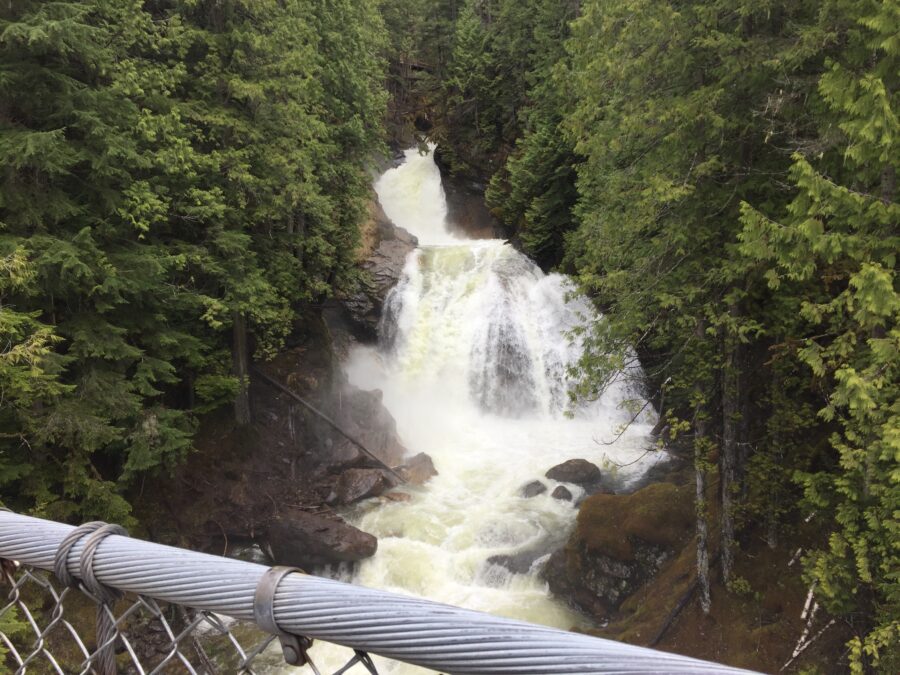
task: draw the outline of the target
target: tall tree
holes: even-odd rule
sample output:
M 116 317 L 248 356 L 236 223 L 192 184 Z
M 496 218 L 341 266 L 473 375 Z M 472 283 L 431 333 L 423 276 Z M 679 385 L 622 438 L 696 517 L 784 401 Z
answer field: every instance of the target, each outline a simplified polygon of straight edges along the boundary
M 168 467 L 189 451 L 197 415 L 234 400 L 237 421 L 248 422 L 247 363 L 252 354 L 263 359 L 276 351 L 292 326 L 296 308 L 353 281 L 352 252 L 367 193 L 367 160 L 380 145 L 384 106 L 383 27 L 374 2 L 127 2 L 93 0 L 82 2 L 23 2 L 0 9 L 0 224 L 0 246 L 5 262 L 2 290 L 5 329 L 13 345 L 8 362 L 16 366 L 31 358 L 34 381 L 26 392 L 19 367 L 6 369 L 9 414 L 17 426 L 7 439 L 0 484 L 4 491 L 56 518 L 92 515 L 127 521 L 128 507 L 123 495 L 142 472 Z
M 896 177 L 900 163 L 900 122 L 898 118 L 900 75 L 900 8 L 891 2 L 828 2 L 814 30 L 841 40 L 840 54 L 827 61 L 817 89 L 825 106 L 819 117 L 818 143 L 795 155 L 790 175 L 797 195 L 782 212 L 744 205 L 742 251 L 764 265 L 770 287 L 780 296 L 791 298 L 799 319 L 793 327 L 799 346 L 795 355 L 818 379 L 827 404 L 817 414 L 835 429 L 830 439 L 836 455 L 828 466 L 802 474 L 811 516 L 835 524 L 826 547 L 809 555 L 808 575 L 832 612 L 851 616 L 859 635 L 851 643 L 854 672 L 863 672 L 866 662 L 887 672 L 900 666 L 900 579 L 896 573 L 900 562 L 900 434 L 900 295 L 896 271 L 900 239 Z

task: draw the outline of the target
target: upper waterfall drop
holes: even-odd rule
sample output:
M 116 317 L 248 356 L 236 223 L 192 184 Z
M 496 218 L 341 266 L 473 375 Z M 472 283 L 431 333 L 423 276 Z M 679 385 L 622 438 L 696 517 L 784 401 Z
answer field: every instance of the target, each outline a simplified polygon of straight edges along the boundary
M 459 402 L 464 398 L 484 412 L 513 417 L 525 415 L 557 416 L 566 411 L 584 413 L 597 405 L 571 408 L 569 370 L 576 365 L 583 347 L 573 330 L 599 318 L 591 305 L 575 293 L 570 280 L 559 274 L 545 275 L 535 263 L 501 239 L 469 240 L 455 236 L 448 228 L 446 200 L 431 145 L 426 155 L 413 148 L 405 152 L 405 163 L 384 173 L 375 186 L 384 211 L 397 224 L 418 237 L 421 248 L 409 257 L 400 281 L 387 298 L 379 330 L 382 347 L 400 374 L 423 385 L 440 382 L 441 397 Z M 606 405 L 623 396 L 621 382 L 604 395 Z
M 458 243 L 462 240 L 450 233 L 447 227 L 447 205 L 442 185 L 440 171 L 433 158 L 434 144 L 429 144 L 427 153 L 423 154 L 416 148 L 406 149 L 404 163 L 387 171 L 375 182 L 374 187 L 385 213 L 392 222 L 416 236 L 421 246 L 426 246 Z

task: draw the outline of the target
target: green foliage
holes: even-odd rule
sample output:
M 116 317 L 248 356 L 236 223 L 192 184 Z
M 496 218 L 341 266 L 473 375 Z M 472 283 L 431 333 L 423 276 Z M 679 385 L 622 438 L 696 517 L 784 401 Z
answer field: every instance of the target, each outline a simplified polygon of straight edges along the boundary
M 721 512 L 723 547 L 738 546 L 732 530 L 764 525 L 772 543 L 780 526 L 810 515 L 831 528 L 827 541 L 807 558 L 807 575 L 830 612 L 844 616 L 860 636 L 850 644 L 855 669 L 896 670 L 900 548 L 900 438 L 897 255 L 899 210 L 897 192 L 900 9 L 894 1 L 846 0 L 788 2 L 733 0 L 678 2 L 592 0 L 575 5 L 542 1 L 516 2 L 464 2 L 447 35 L 453 44 L 443 79 L 436 136 L 452 169 L 489 178 L 488 202 L 523 248 L 543 264 L 571 271 L 605 316 L 581 336 L 585 344 L 578 395 L 595 398 L 615 372 L 639 355 L 652 387 L 663 389 L 671 441 L 692 445 L 698 472 L 718 471 L 720 508 L 697 513 Z
M 898 527 L 898 372 L 896 255 L 898 211 L 895 186 L 897 147 L 897 12 L 881 3 L 799 3 L 768 5 L 721 1 L 674 4 L 596 2 L 587 4 L 569 42 L 575 105 L 566 122 L 584 161 L 578 171 L 579 227 L 566 238 L 567 254 L 585 290 L 600 298 L 608 323 L 593 334 L 584 365 L 587 392 L 598 383 L 606 355 L 637 347 L 647 364 L 672 378 L 667 404 L 693 411 L 699 403 L 720 418 L 719 465 L 723 494 L 742 501 L 740 517 L 749 524 L 754 514 L 789 518 L 793 475 L 800 475 L 807 508 L 834 524 L 827 548 L 809 555 L 807 571 L 831 612 L 859 617 L 860 653 L 877 667 L 879 654 L 894 648 L 891 625 L 900 610 L 896 571 L 900 562 Z M 813 400 L 823 395 L 827 402 L 817 415 Z M 815 439 L 829 436 L 835 455 Z
M 875 628 L 863 624 L 852 646 L 855 671 L 862 672 L 864 662 L 891 670 L 899 647 L 897 620 L 900 610 L 900 455 L 900 305 L 896 273 L 900 236 L 896 227 L 900 214 L 895 181 L 900 162 L 900 123 L 897 115 L 900 78 L 899 10 L 888 3 L 836 3 L 831 7 L 848 26 L 847 43 L 839 55 L 827 61 L 817 87 L 825 106 L 821 122 L 823 149 L 814 156 L 796 153 L 790 175 L 797 194 L 777 221 L 745 204 L 741 247 L 748 255 L 767 264 L 767 281 L 777 292 L 797 298 L 802 333 L 796 356 L 821 380 L 826 402 L 817 414 L 835 428 L 830 441 L 837 454 L 833 468 L 803 472 L 802 479 L 809 508 L 835 522 L 827 547 L 808 556 L 807 571 L 831 612 L 870 616 Z
M 488 204 L 511 232 L 519 237 L 524 249 L 544 267 L 553 267 L 562 261 L 564 235 L 574 227 L 573 208 L 576 201 L 575 172 L 578 161 L 573 150 L 573 144 L 562 127 L 562 113 L 568 96 L 565 84 L 569 70 L 563 42 L 569 35 L 569 24 L 575 17 L 575 7 L 569 3 L 538 2 L 522 10 L 528 22 L 521 22 L 519 41 L 530 40 L 530 62 L 524 78 L 527 85 L 519 103 L 521 109 L 518 117 L 523 129 L 504 165 L 492 177 L 486 195 Z
M 18 612 L 16 607 L 11 607 L 0 615 L 0 633 L 5 635 L 11 640 L 18 639 L 26 635 L 30 627 L 18 617 Z M 0 642 L 0 659 L 5 659 L 8 653 L 8 650 L 4 642 Z
M 83 2 L 21 2 L 0 10 L 0 253 L 4 260 L 0 285 L 0 329 L 6 347 L 0 367 L 4 432 L 0 454 L 0 488 L 15 506 L 58 518 L 100 517 L 128 522 L 127 487 L 147 471 L 166 470 L 189 452 L 198 415 L 228 402 L 239 392 L 231 360 L 233 318 L 244 317 L 255 353 L 263 359 L 278 350 L 292 326 L 297 304 L 314 302 L 353 279 L 352 256 L 368 190 L 367 158 L 380 147 L 386 94 L 382 91 L 384 30 L 374 2 L 243 2 L 90 0 Z

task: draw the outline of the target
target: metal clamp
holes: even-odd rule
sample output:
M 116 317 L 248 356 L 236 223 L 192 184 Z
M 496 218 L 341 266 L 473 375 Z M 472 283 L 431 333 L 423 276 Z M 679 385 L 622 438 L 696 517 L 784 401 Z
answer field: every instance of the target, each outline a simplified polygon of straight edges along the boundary
M 308 638 L 291 634 L 284 631 L 277 625 L 274 609 L 274 601 L 278 586 L 284 577 L 295 572 L 303 574 L 303 570 L 295 567 L 283 566 L 277 566 L 269 569 L 263 574 L 257 585 L 254 596 L 254 619 L 259 628 L 277 636 L 281 645 L 283 657 L 286 663 L 296 666 L 309 665 L 317 675 L 321 674 L 309 658 L 307 651 L 311 646 L 313 641 Z

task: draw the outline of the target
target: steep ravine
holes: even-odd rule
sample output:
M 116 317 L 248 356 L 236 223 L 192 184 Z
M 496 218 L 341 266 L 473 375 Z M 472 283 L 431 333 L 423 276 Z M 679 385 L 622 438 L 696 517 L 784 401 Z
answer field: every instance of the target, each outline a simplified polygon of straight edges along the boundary
M 301 567 L 360 583 L 566 628 L 578 627 L 600 635 L 763 670 L 774 670 L 788 659 L 803 625 L 799 617 L 806 590 L 792 578 L 772 583 L 790 556 L 758 546 L 756 565 L 738 571 L 765 595 L 734 596 L 714 580 L 714 612 L 705 618 L 690 601 L 662 636 L 659 632 L 693 581 L 693 537 L 690 475 L 650 452 L 652 416 L 640 420 L 614 447 L 603 446 L 630 416 L 618 403 L 635 395 L 634 383 L 623 380 L 610 397 L 565 418 L 563 370 L 546 366 L 573 358 L 562 330 L 590 308 L 569 311 L 562 277 L 548 277 L 502 241 L 489 239 L 493 226 L 473 190 L 455 205 L 444 200 L 440 175 L 430 158 L 410 154 L 387 211 L 418 235 L 398 227 L 374 201 L 359 262 L 369 275 L 357 293 L 302 318 L 291 347 L 262 369 L 324 410 L 394 466 L 427 452 L 440 472 L 423 486 L 396 487 L 378 466 L 288 397 L 255 379 L 252 386 L 253 426 L 236 430 L 226 415 L 208 417 L 198 436 L 199 452 L 159 486 L 148 480 L 138 504 L 156 540 Z M 313 652 L 321 669 L 340 666 L 347 650 L 319 643 Z M 517 352 L 537 343 L 542 367 L 523 375 Z M 599 480 L 588 468 L 547 470 L 574 458 L 586 458 L 601 467 Z M 416 457 L 416 483 L 426 482 L 433 473 L 428 457 Z M 292 672 L 275 652 L 267 655 L 265 672 Z M 410 673 L 425 671 L 400 664 L 379 663 L 379 672 Z M 805 654 L 802 663 L 817 663 L 830 646 L 824 642 Z M 515 318 L 532 326 L 521 332 L 507 330 Z M 549 309 L 543 334 L 534 320 Z M 500 350 L 473 348 L 493 339 Z
M 483 217 L 476 213 L 456 228 L 450 220 L 440 173 L 431 156 L 408 151 L 403 165 L 384 174 L 375 185 L 386 216 L 417 239 L 419 248 L 410 254 L 399 283 L 386 300 L 379 328 L 379 345 L 353 345 L 344 364 L 350 383 L 364 390 L 378 390 L 397 425 L 397 432 L 410 453 L 426 452 L 433 460 L 438 474 L 422 487 L 398 489 L 407 496 L 394 501 L 368 500 L 341 512 L 352 524 L 379 537 L 378 552 L 347 573 L 354 582 L 564 628 L 592 626 L 590 620 L 566 602 L 553 596 L 539 573 L 549 554 L 563 543 L 577 513 L 575 503 L 591 492 L 635 483 L 661 454 L 649 452 L 653 415 L 643 416 L 612 445 L 606 445 L 644 402 L 637 387 L 638 371 L 621 378 L 601 400 L 572 408 L 569 403 L 567 369 L 578 357 L 579 345 L 569 339 L 569 331 L 594 315 L 588 303 L 570 296 L 566 278 L 545 273 L 503 240 L 469 237 L 473 224 Z M 324 670 L 341 664 L 341 649 L 321 644 L 314 652 Z M 548 473 L 554 466 L 572 459 L 587 460 L 575 466 L 582 474 Z M 423 672 L 401 664 L 381 663 L 379 672 Z M 350 312 L 364 325 L 368 313 Z M 361 304 L 351 298 L 350 310 Z

